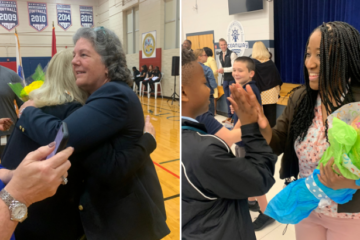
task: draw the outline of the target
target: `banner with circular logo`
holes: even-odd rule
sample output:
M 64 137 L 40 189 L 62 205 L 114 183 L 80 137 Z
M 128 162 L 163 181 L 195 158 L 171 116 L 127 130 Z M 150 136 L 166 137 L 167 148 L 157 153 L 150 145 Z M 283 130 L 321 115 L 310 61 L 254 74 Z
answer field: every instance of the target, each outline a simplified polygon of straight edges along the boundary
M 17 10 L 17 5 L 16 1 L 0 1 L 0 25 L 9 31 L 19 25 Z
M 156 31 L 152 31 L 152 32 L 143 33 L 142 36 L 142 58 L 155 58 L 156 56 Z
M 93 27 L 94 25 L 93 8 L 92 6 L 80 6 L 80 16 L 81 26 L 84 27 Z
M 47 12 L 47 5 L 46 3 L 28 2 L 28 9 L 30 26 L 34 28 L 36 30 L 40 32 L 45 29 L 48 25 Z
M 72 25 L 71 14 L 71 5 L 61 4 L 56 4 L 57 12 L 57 18 L 58 24 L 62 29 L 66 30 Z
M 229 24 L 227 32 L 228 46 L 228 48 L 234 52 L 239 56 L 243 56 L 245 51 L 245 49 L 249 48 L 249 46 L 248 42 L 245 42 L 245 37 L 244 33 L 243 28 L 240 22 L 235 20 Z

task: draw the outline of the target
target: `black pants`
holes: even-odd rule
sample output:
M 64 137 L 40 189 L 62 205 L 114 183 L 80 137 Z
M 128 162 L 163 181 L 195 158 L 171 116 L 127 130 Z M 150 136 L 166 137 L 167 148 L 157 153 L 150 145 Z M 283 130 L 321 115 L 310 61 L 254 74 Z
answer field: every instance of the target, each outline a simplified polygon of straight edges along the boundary
M 266 104 L 268 105 L 263 105 L 264 113 L 268 120 L 271 127 L 274 127 L 276 123 L 276 112 L 277 104 Z
M 159 82 L 160 82 L 160 79 L 158 79 L 154 81 L 150 80 L 149 81 L 150 87 L 152 91 L 155 91 L 154 87 L 154 83 Z
M 142 82 L 144 87 L 144 91 L 147 91 L 147 86 L 149 82 L 151 86 L 151 79 L 148 80 L 143 80 Z
M 139 90 L 141 89 L 139 89 L 140 87 L 139 85 L 140 83 L 141 82 L 145 79 L 142 77 L 136 77 L 135 80 L 134 80 Z

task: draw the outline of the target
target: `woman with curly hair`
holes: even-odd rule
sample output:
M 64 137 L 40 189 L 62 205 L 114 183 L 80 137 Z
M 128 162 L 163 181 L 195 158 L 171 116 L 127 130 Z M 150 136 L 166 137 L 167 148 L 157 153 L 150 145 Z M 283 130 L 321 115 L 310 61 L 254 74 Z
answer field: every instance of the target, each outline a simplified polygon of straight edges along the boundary
M 343 22 L 329 22 L 321 25 L 312 32 L 306 45 L 304 60 L 304 67 L 305 85 L 293 90 L 285 110 L 277 120 L 275 127 L 271 128 L 266 118 L 260 109 L 258 122 L 265 138 L 269 141 L 274 153 L 279 155 L 283 153 L 280 172 L 280 179 L 301 178 L 307 178 L 317 166 L 323 154 L 329 146 L 327 135 L 328 129 L 327 116 L 347 103 L 360 101 L 360 33 L 352 26 Z M 333 202 L 327 207 L 315 209 L 308 217 L 295 226 L 297 240 L 314 239 L 321 240 L 344 239 L 357 239 L 360 234 L 360 191 L 357 191 L 350 202 L 340 205 Z M 355 182 L 336 175 L 332 170 L 331 160 L 325 167 L 321 167 L 319 180 L 326 186 L 335 190 L 345 188 L 360 189 Z
M 100 27 L 95 29 L 89 28 L 80 28 L 75 34 L 73 38 L 75 46 L 73 52 L 72 66 L 76 80 L 76 85 L 90 95 L 85 104 L 63 120 L 68 125 L 69 138 L 68 145 L 75 148 L 73 166 L 77 164 L 80 169 L 76 174 L 81 175 L 77 213 L 80 218 L 87 239 L 161 239 L 170 232 L 166 224 L 166 215 L 161 187 L 150 154 L 155 148 L 156 142 L 152 135 L 144 132 L 144 117 L 141 104 L 137 96 L 132 90 L 132 83 L 130 70 L 126 66 L 125 54 L 119 39 L 112 30 Z M 20 110 L 22 114 L 17 124 L 24 129 L 23 133 L 39 144 L 52 142 L 62 122 L 61 119 L 45 113 L 37 108 L 33 101 L 27 101 Z M 35 239 L 70 239 L 57 237 L 54 233 L 46 238 Z M 57 221 L 56 225 L 61 226 L 65 220 L 61 219 Z M 56 221 L 56 214 L 52 219 Z

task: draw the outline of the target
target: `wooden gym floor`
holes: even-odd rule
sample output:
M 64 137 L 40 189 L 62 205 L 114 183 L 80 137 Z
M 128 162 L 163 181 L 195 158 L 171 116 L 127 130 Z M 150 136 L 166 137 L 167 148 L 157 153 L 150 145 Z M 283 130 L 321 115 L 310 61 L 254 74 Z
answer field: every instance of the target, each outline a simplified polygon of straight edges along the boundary
M 277 103 L 277 104 L 286 106 L 289 98 L 288 94 L 292 89 L 297 87 L 301 85 L 299 84 L 283 83 L 282 87 L 281 85 L 280 97 Z
M 179 101 L 174 101 L 171 106 L 171 100 L 151 97 L 144 96 L 139 98 L 142 104 L 144 115 L 150 115 L 151 121 L 156 131 L 157 148 L 151 155 L 151 159 L 153 160 L 162 188 L 165 203 L 167 218 L 167 223 L 171 231 L 171 233 L 163 239 L 168 240 L 180 240 L 180 160 L 180 112 Z
M 162 187 L 167 215 L 167 223 L 171 231 L 169 235 L 164 238 L 164 240 L 180 240 L 180 160 L 180 110 L 179 101 L 176 101 L 171 104 L 171 100 L 159 98 L 155 99 L 154 97 L 148 98 L 145 96 L 139 97 L 143 108 L 144 115 L 150 115 L 151 121 L 156 131 L 157 149 L 150 155 L 153 161 Z M 282 87 L 278 104 L 287 105 L 288 97 L 285 97 L 288 92 L 295 87 L 300 86 L 296 84 L 288 84 L 284 83 Z

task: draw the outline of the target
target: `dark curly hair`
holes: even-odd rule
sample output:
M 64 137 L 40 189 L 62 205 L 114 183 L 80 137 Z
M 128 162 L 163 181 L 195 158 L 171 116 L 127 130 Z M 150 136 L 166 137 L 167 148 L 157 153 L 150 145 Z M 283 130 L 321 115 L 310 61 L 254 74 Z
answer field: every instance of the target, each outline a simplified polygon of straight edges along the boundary
M 315 108 L 317 96 L 320 92 L 321 101 L 325 106 L 327 114 L 329 114 L 347 103 L 354 101 L 351 89 L 351 83 L 360 82 L 360 34 L 354 27 L 344 22 L 330 22 L 322 24 L 312 32 L 321 31 L 320 58 L 319 91 L 311 90 L 309 83 L 309 74 L 304 64 L 305 92 L 305 96 L 299 99 L 296 105 L 295 113 L 291 124 L 290 131 L 291 136 L 295 141 L 299 136 L 301 141 L 303 141 L 315 116 Z M 304 59 L 306 58 L 306 51 L 309 41 L 309 39 L 306 45 Z M 327 136 L 328 125 L 326 120 L 326 138 Z M 299 88 L 291 90 L 291 93 Z M 337 103 L 335 106 L 333 102 Z
M 192 69 L 194 66 L 193 62 L 194 63 L 196 63 L 194 54 L 192 52 L 185 49 L 182 49 L 182 59 L 181 57 L 182 64 L 181 83 L 184 85 L 188 84 L 192 74 Z
M 133 82 L 131 78 L 131 73 L 127 66 L 126 61 L 126 57 L 121 43 L 119 39 L 114 32 L 108 29 L 103 27 L 91 28 L 85 27 L 78 30 L 73 37 L 74 45 L 80 38 L 84 38 L 91 42 L 93 46 L 96 51 L 101 57 L 104 64 L 108 69 L 108 76 L 111 81 L 121 81 L 126 82 L 130 86 L 132 86 Z
M 203 48 L 206 53 L 207 56 L 209 57 L 213 57 L 213 53 L 212 49 L 208 48 L 209 47 L 205 47 Z

